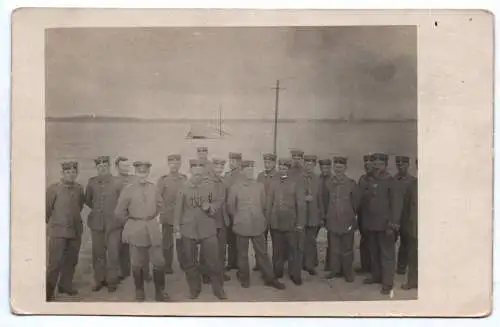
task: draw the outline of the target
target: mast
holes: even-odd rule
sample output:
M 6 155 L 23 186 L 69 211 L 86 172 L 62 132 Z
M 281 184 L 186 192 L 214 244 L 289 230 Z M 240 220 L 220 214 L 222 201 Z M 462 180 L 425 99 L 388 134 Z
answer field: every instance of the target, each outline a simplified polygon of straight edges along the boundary
M 273 151 L 276 156 L 277 154 L 277 143 L 278 125 L 278 120 L 279 112 L 278 114 L 279 102 L 279 94 L 280 90 L 283 90 L 283 88 L 280 88 L 280 81 L 278 80 L 276 81 L 276 85 L 273 89 L 277 92 L 275 92 L 275 108 L 274 127 L 274 149 Z
M 222 138 L 222 114 L 221 105 L 219 105 L 219 133 Z

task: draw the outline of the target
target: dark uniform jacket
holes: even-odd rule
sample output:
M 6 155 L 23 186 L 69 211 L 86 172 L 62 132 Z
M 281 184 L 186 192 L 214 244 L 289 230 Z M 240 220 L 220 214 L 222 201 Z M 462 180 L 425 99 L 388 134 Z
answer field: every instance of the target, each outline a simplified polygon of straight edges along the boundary
M 81 217 L 81 213 L 85 200 L 83 188 L 79 183 L 68 184 L 62 181 L 53 184 L 49 186 L 46 192 L 46 223 L 48 223 L 48 236 L 66 238 L 76 238 L 81 236 L 83 230 L 83 226 Z
M 352 230 L 353 231 L 357 228 L 356 211 L 359 202 L 358 189 L 355 181 L 345 176 L 332 176 L 330 184 L 330 196 L 326 218 L 326 226 L 329 231 L 339 234 L 343 234 Z
M 270 190 L 272 183 L 280 180 L 280 176 L 279 172 L 274 169 L 269 172 L 264 171 L 260 173 L 259 174 L 257 178 L 257 182 L 263 183 L 265 192 L 266 200 L 267 201 L 269 200 L 268 199 L 271 194 Z M 267 210 L 267 205 L 265 208 L 265 215 L 268 220 L 269 220 L 269 213 Z
M 174 174 L 170 173 L 159 178 L 157 182 L 157 187 L 159 192 L 163 199 L 164 206 L 162 214 L 160 216 L 160 223 L 165 224 L 174 225 L 174 217 L 176 201 L 177 196 L 179 191 L 184 184 L 187 180 L 186 175 L 178 173 Z
M 416 238 L 418 237 L 418 181 L 415 177 L 411 182 L 408 191 L 406 195 L 405 207 L 407 207 L 408 213 L 408 222 L 405 227 L 407 232 L 411 237 Z
M 415 177 L 409 174 L 405 175 L 407 176 L 402 176 L 398 174 L 397 173 L 394 177 L 395 181 L 399 184 L 399 188 L 402 193 L 403 200 L 407 198 L 407 194 L 410 190 L 411 185 L 412 181 L 416 179 Z M 407 231 L 406 230 L 406 224 L 408 223 L 409 215 L 409 206 L 404 203 L 400 219 L 401 230 Z
M 213 183 L 204 178 L 199 184 L 195 184 L 189 179 L 182 187 L 177 196 L 175 212 L 174 225 L 179 226 L 179 231 L 183 237 L 197 240 L 201 240 L 217 234 L 216 233 L 216 218 L 208 212 L 202 209 L 202 204 L 207 203 L 215 208 L 222 205 L 223 199 L 218 196 Z
M 213 183 L 214 193 L 211 207 L 212 206 L 214 211 L 213 215 L 216 221 L 216 227 L 219 229 L 229 225 L 229 218 L 227 214 L 225 205 L 227 196 L 226 192 L 226 186 L 224 185 L 224 181 L 222 177 L 212 173 L 209 182 Z
M 261 235 L 267 228 L 267 221 L 264 215 L 265 197 L 264 185 L 254 180 L 242 179 L 230 188 L 228 198 L 228 206 L 230 211 L 233 215 L 233 229 L 234 233 L 243 236 L 247 236 L 251 237 Z
M 297 178 L 298 189 L 300 192 L 299 196 L 300 196 L 302 204 L 304 207 L 306 218 L 306 226 L 315 227 L 320 225 L 323 216 L 322 211 L 323 213 L 321 198 L 319 193 L 320 189 L 319 177 L 315 173 L 308 174 L 303 172 L 300 178 Z M 312 201 L 308 202 L 305 199 L 307 195 L 312 195 Z
M 86 190 L 85 203 L 91 210 L 87 219 L 87 225 L 91 230 L 100 231 L 109 231 L 119 229 L 123 227 L 123 222 L 116 218 L 114 213 L 120 193 L 123 187 L 123 180 L 109 174 L 104 176 L 96 176 L 89 179 Z
M 269 213 L 269 224 L 272 229 L 283 231 L 291 231 L 295 230 L 296 226 L 300 226 L 304 227 L 306 223 L 305 203 L 303 201 L 303 190 L 300 189 L 300 185 L 288 177 L 274 180 L 270 186 L 270 190 L 266 200 L 267 200 L 266 206 Z
M 226 188 L 226 213 L 230 216 L 234 215 L 233 214 L 230 210 L 229 206 L 227 202 L 227 197 L 229 194 L 231 187 L 240 181 L 242 178 L 241 169 L 237 168 L 226 173 L 223 178 L 223 181 Z
M 330 193 L 331 181 L 332 175 L 331 174 L 323 175 L 325 174 L 320 174 L 319 179 L 319 189 L 320 207 L 322 211 L 321 216 L 323 220 L 326 218 L 326 214 L 328 209 L 330 198 Z
M 399 189 L 398 185 L 392 176 L 385 172 L 379 176 L 374 176 L 360 182 L 361 203 L 364 207 L 363 211 L 363 228 L 372 231 L 384 231 L 392 225 L 399 225 L 402 210 L 403 202 L 402 194 Z

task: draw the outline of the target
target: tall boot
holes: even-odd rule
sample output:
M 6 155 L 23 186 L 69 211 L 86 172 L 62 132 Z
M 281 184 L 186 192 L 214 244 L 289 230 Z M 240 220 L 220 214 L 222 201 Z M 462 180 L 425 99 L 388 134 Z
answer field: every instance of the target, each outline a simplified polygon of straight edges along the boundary
M 163 302 L 167 300 L 168 300 L 168 296 L 169 295 L 164 292 L 165 288 L 165 274 L 163 270 L 154 268 L 153 271 L 153 278 L 155 289 L 155 300 L 158 302 Z
M 135 300 L 139 302 L 143 302 L 145 300 L 144 281 L 144 271 L 142 267 L 134 267 L 133 270 L 133 274 L 135 289 Z
M 49 283 L 47 283 L 46 286 L 46 301 L 49 302 L 54 300 L 54 294 L 55 286 Z

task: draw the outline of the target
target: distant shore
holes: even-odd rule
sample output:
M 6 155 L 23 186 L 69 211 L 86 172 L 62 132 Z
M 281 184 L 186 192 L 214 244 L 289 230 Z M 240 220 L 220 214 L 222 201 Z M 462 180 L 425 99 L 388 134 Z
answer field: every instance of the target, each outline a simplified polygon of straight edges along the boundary
M 94 117 L 90 116 L 70 116 L 66 117 L 46 117 L 45 122 L 94 122 L 139 123 L 191 123 L 214 122 L 218 121 L 215 119 L 175 118 L 148 118 L 126 117 L 112 117 L 98 116 Z M 281 123 L 308 122 L 329 123 L 394 123 L 411 122 L 416 123 L 417 119 L 345 119 L 341 118 L 335 119 L 328 118 L 320 119 L 288 119 L 284 118 L 277 121 Z M 224 123 L 231 122 L 249 122 L 274 123 L 274 119 L 224 119 Z

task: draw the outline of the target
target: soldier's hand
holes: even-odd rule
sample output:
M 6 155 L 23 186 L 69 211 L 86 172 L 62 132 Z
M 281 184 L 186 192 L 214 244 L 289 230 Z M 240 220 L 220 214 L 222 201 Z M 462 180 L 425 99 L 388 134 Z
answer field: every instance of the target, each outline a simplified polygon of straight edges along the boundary
M 175 231 L 174 233 L 175 239 L 181 239 L 181 233 L 179 231 Z
M 311 195 L 306 195 L 305 200 L 307 202 L 312 202 L 313 200 L 313 196 Z

